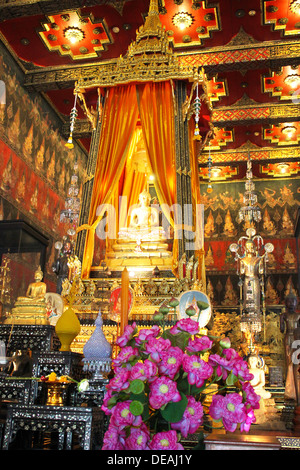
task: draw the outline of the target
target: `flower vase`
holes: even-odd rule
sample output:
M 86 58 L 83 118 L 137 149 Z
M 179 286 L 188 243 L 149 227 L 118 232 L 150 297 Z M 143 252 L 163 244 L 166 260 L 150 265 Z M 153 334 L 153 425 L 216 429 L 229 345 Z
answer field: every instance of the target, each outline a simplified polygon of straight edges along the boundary
M 75 337 L 79 334 L 80 330 L 80 323 L 77 316 L 72 307 L 68 307 L 62 314 L 56 323 L 55 330 L 61 344 L 60 351 L 70 351 L 70 346 Z

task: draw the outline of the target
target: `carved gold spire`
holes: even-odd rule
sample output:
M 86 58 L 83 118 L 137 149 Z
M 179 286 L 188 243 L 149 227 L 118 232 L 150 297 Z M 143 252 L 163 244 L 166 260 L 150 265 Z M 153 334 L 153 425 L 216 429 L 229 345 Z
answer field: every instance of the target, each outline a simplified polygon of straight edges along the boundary
M 160 20 L 159 15 L 158 0 L 151 0 L 148 13 L 145 22 L 136 33 L 136 40 L 129 45 L 127 53 L 124 57 L 120 56 L 116 63 L 110 64 L 104 67 L 99 67 L 99 72 L 98 76 L 92 75 L 79 77 L 75 87 L 75 92 L 84 92 L 85 88 L 114 86 L 132 82 L 164 81 L 174 79 L 184 79 L 195 80 L 199 83 L 203 83 L 204 79 L 202 70 L 197 67 L 182 65 L 174 53 L 172 45 L 165 30 Z
M 166 52 L 172 53 L 169 40 L 164 28 L 161 23 L 159 16 L 158 1 L 156 0 L 151 0 L 148 14 L 145 21 L 145 24 L 141 26 L 137 32 L 136 37 L 136 41 L 130 44 L 128 51 L 128 56 L 144 53 L 152 53 L 157 52 L 165 54 Z

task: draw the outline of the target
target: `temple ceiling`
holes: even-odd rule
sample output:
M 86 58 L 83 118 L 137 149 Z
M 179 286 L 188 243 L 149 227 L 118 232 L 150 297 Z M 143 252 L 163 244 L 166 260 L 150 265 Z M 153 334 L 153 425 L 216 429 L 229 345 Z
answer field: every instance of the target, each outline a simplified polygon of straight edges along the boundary
M 207 83 L 207 91 L 212 110 L 211 119 L 215 131 L 209 147 L 205 146 L 199 158 L 200 180 L 207 181 L 207 156 L 210 151 L 215 168 L 214 179 L 220 181 L 244 178 L 247 158 L 251 156 L 255 178 L 275 178 L 300 176 L 300 157 L 298 148 L 300 137 L 300 0 L 251 0 L 245 3 L 238 0 L 201 1 L 189 0 L 159 0 L 160 18 L 181 64 L 203 68 Z M 79 76 L 93 77 L 99 71 L 126 54 L 129 45 L 135 40 L 137 29 L 143 24 L 149 8 L 149 0 L 29 0 L 0 2 L 0 37 L 24 72 L 24 86 L 31 92 L 39 92 L 43 94 L 62 119 L 62 131 L 67 137 L 69 130 L 69 117 L 74 98 L 74 85 Z M 92 129 L 83 107 L 79 107 L 74 135 L 88 151 Z M 88 107 L 95 107 L 98 95 L 92 90 L 85 96 Z

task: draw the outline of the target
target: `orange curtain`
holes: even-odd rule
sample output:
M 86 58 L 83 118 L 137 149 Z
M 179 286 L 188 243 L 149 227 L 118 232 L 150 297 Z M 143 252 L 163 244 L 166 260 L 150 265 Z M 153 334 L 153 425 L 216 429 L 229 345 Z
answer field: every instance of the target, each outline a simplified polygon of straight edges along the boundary
M 136 155 L 136 151 L 142 139 L 142 130 L 140 127 L 136 127 L 128 155 L 125 167 L 124 182 L 123 186 L 120 191 L 122 198 L 119 210 L 120 210 L 119 219 L 120 227 L 127 227 L 128 217 L 127 218 L 129 208 L 135 204 L 137 204 L 139 195 L 146 187 L 147 181 L 146 173 L 141 168 L 137 168 L 134 162 Z
M 164 204 L 170 207 L 176 203 L 176 178 L 175 155 L 175 138 L 174 115 L 174 106 L 171 82 L 165 81 L 164 82 L 154 83 L 150 82 L 142 85 L 137 85 L 137 93 L 141 124 L 143 132 L 143 136 L 152 172 L 155 176 L 154 184 L 159 199 L 160 205 Z M 176 268 L 178 249 L 178 241 L 174 236 L 173 247 L 173 267 Z M 168 212 L 164 213 L 168 218 L 170 223 L 174 228 L 174 221 Z
M 134 84 L 130 84 L 125 86 L 113 87 L 108 90 L 102 117 L 102 124 L 98 155 L 97 164 L 94 179 L 93 191 L 90 208 L 89 219 L 88 224 L 78 228 L 80 230 L 87 229 L 85 248 L 82 265 L 82 278 L 88 278 L 92 262 L 94 250 L 94 239 L 97 226 L 109 204 L 113 203 L 113 198 L 115 194 L 115 188 L 119 183 L 119 179 L 123 170 L 138 117 L 138 110 L 136 100 L 136 88 Z

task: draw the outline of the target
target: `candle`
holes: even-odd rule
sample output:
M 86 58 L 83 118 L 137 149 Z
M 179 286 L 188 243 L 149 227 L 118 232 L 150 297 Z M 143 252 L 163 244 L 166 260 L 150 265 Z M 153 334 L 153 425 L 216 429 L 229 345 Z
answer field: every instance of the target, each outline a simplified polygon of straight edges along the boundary
M 129 290 L 129 274 L 126 267 L 125 268 L 122 273 L 121 282 L 121 314 L 120 335 L 122 335 L 126 326 L 128 323 L 128 312 Z

